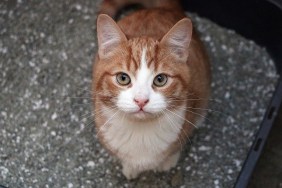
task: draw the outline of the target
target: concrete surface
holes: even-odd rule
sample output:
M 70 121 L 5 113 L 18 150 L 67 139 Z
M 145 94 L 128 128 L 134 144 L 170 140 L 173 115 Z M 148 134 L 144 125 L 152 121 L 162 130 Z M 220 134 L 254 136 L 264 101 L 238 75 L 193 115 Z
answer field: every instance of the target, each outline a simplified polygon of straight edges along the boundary
M 234 184 L 263 116 L 273 91 L 277 78 L 274 65 L 266 50 L 228 30 L 220 27 L 205 19 L 192 15 L 194 21 L 208 49 L 211 58 L 213 73 L 213 83 L 212 100 L 209 107 L 207 119 L 201 127 L 196 131 L 191 144 L 184 150 L 180 161 L 176 168 L 168 173 L 158 173 L 149 172 L 142 174 L 137 180 L 127 181 L 121 173 L 121 166 L 107 154 L 96 139 L 91 112 L 91 74 L 92 62 L 96 49 L 95 25 L 97 6 L 98 2 L 89 0 L 80 1 L 76 0 L 60 1 L 51 0 L 45 1 L 6 0 L 0 2 L 0 148 L 0 184 L 11 187 L 153 187 L 230 187 Z

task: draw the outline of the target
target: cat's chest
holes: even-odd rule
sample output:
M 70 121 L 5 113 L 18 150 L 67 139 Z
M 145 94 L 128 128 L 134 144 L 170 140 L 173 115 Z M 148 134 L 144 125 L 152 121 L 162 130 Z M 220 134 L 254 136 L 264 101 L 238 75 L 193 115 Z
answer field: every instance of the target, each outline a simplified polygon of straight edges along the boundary
M 173 115 L 164 115 L 164 116 L 154 121 L 145 123 L 135 122 L 120 118 L 117 118 L 111 121 L 108 127 L 103 131 L 105 140 L 112 150 L 116 153 L 119 158 L 123 158 L 127 160 L 132 160 L 133 163 L 137 161 L 143 164 L 151 164 L 155 160 L 162 156 L 159 155 L 167 150 L 173 142 L 177 141 L 180 132 L 184 121 L 177 116 Z

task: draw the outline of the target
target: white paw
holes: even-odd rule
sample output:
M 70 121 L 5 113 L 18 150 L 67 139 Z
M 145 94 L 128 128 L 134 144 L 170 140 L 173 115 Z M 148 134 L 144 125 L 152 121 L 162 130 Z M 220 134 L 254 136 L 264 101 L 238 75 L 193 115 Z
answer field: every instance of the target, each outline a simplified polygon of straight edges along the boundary
M 129 180 L 137 178 L 138 174 L 139 176 L 140 170 L 139 172 L 136 168 L 132 168 L 131 166 L 124 164 L 123 163 L 123 167 L 122 172 L 127 179 Z
M 172 168 L 176 166 L 177 163 L 180 156 L 180 152 L 178 152 L 169 157 L 164 161 L 161 163 L 157 169 L 159 171 L 168 171 Z

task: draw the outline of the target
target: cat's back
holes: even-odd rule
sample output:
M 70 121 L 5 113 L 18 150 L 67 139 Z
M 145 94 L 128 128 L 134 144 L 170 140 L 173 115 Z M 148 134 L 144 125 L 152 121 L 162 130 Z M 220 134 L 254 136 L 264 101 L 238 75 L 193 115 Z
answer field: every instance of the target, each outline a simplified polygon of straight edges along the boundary
M 126 35 L 128 39 L 138 37 L 145 36 L 153 38 L 157 40 L 161 39 L 169 30 L 176 23 L 180 20 L 186 16 L 181 11 L 173 10 L 165 8 L 151 8 L 149 9 L 143 9 L 130 14 L 130 15 L 123 17 L 120 21 L 119 19 L 118 24 L 122 30 Z

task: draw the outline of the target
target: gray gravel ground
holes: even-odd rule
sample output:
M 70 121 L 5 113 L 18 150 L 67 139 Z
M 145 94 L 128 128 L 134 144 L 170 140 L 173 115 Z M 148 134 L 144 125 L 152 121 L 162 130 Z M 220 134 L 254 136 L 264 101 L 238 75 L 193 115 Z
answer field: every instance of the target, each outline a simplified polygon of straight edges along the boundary
M 213 84 L 212 99 L 209 108 L 214 110 L 208 112 L 207 120 L 196 132 L 191 144 L 184 151 L 178 166 L 169 173 L 160 173 L 148 172 L 143 174 L 137 180 L 127 181 L 121 173 L 121 166 L 109 156 L 97 141 L 91 115 L 91 97 L 90 93 L 92 60 L 96 50 L 95 25 L 97 4 L 94 0 L 42 1 L 8 0 L 0 2 L 0 131 L 0 183 L 9 187 L 164 187 L 231 187 L 235 182 L 256 132 L 262 119 L 277 80 L 274 64 L 265 50 L 254 43 L 245 39 L 233 32 L 220 27 L 205 19 L 192 15 L 194 21 L 210 54 L 213 72 Z

